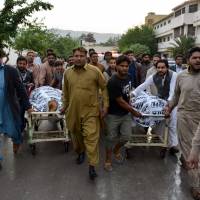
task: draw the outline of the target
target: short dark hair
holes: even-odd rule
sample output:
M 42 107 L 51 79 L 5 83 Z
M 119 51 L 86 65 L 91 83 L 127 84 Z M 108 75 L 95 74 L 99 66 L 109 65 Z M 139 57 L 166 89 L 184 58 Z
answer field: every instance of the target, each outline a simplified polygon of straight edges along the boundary
M 159 63 L 164 63 L 168 69 L 169 67 L 169 65 L 167 60 L 163 59 L 159 60 L 156 64 L 156 69 Z
M 48 52 L 47 57 L 52 56 L 54 56 L 56 59 L 56 54 L 54 53 L 49 53 Z
M 152 57 L 151 56 L 149 53 L 144 53 L 143 55 L 142 53 L 142 58 L 144 58 L 146 56 Z
M 200 47 L 195 47 L 191 48 L 188 52 L 187 57 L 189 59 L 192 55 L 192 54 L 196 52 L 200 52 Z
M 179 57 L 183 58 L 183 55 L 179 54 L 178 53 L 175 57 L 175 60 Z
M 21 61 L 25 61 L 27 64 L 27 58 L 23 56 L 19 56 L 17 59 L 16 63 L 20 62 Z
M 109 61 L 111 60 L 115 60 L 116 62 L 116 58 L 115 57 L 111 57 Z
M 49 48 L 46 50 L 47 54 L 55 52 L 54 51 L 54 50 L 50 48 Z
M 95 54 L 98 55 L 98 53 L 96 52 L 92 52 L 88 55 L 91 57 Z
M 54 64 L 55 67 L 63 65 L 63 62 L 60 60 L 56 60 Z
M 153 57 L 157 57 L 161 59 L 161 56 L 158 54 L 154 54 Z
M 103 54 L 106 55 L 111 54 L 112 56 L 112 52 L 108 51 L 107 51 Z
M 95 49 L 94 48 L 91 48 L 87 51 L 90 52 L 88 53 L 95 52 Z
M 69 55 L 67 59 L 68 60 L 71 58 L 73 58 L 73 55 Z
M 128 56 L 122 55 L 118 57 L 116 61 L 117 66 L 118 65 L 122 63 L 123 62 L 127 62 L 129 66 L 130 62 L 130 59 L 127 57 Z
M 73 49 L 73 54 L 77 51 L 79 51 L 85 53 L 86 56 L 87 54 L 87 50 L 83 47 L 80 47 Z
M 133 54 L 135 53 L 131 50 L 128 50 L 124 52 L 124 55 Z

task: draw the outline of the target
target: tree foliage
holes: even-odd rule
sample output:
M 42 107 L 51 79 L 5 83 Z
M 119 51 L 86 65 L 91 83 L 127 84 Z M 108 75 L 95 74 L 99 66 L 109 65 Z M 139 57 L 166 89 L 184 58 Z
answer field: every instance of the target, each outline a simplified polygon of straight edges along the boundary
M 40 0 L 26 1 L 28 0 L 5 0 L 3 8 L 0 11 L 0 25 L 1 29 L 0 34 L 0 49 L 4 49 L 3 48 L 8 46 L 12 41 L 12 39 L 16 36 L 18 29 L 19 25 L 31 25 L 31 24 L 27 19 L 27 18 L 32 16 L 33 13 L 42 10 L 49 10 L 53 8 L 51 4 L 44 2 Z
M 146 53 L 150 54 L 150 50 L 148 46 L 139 44 L 140 43 L 136 43 L 136 44 L 129 45 L 131 46 L 127 49 L 125 50 L 132 50 L 133 51 L 135 55 L 140 55 Z
M 59 36 L 52 33 L 45 28 L 43 27 L 34 26 L 36 27 L 32 27 L 25 29 L 21 29 L 17 35 L 13 43 L 13 48 L 17 50 L 20 55 L 22 51 L 29 49 L 31 49 L 37 52 L 42 56 L 45 56 L 46 51 L 48 48 L 52 48 L 59 57 L 66 58 L 71 54 L 73 48 L 77 47 L 78 45 L 78 41 L 74 40 L 68 35 L 64 37 Z
M 96 43 L 96 39 L 94 38 L 94 34 L 92 33 L 84 34 L 84 33 L 78 38 L 81 40 L 86 41 L 84 42 Z
M 37 27 L 32 27 L 24 29 L 19 30 L 18 34 L 17 34 L 15 39 L 13 43 L 13 48 L 18 51 L 19 54 L 21 54 L 21 52 L 27 49 L 31 49 L 37 52 L 41 55 L 44 55 L 46 50 L 49 46 L 49 44 L 51 44 L 55 37 L 53 33 L 51 33 L 46 30 L 36 26 Z
M 185 58 L 187 55 L 187 53 L 189 49 L 195 46 L 195 40 L 197 39 L 190 37 L 188 37 L 184 35 L 184 36 L 179 37 L 181 38 L 176 38 L 174 42 L 175 43 L 171 43 L 172 47 L 171 46 L 168 50 L 172 53 L 173 57 L 174 57 L 179 54 L 182 54 Z
M 157 44 L 153 28 L 150 27 L 145 25 L 141 25 L 143 26 L 137 26 L 128 30 L 125 34 L 124 33 L 118 43 L 120 50 L 123 51 L 126 49 L 129 49 L 131 45 L 135 44 L 139 44 L 144 45 L 148 47 L 149 47 L 150 51 L 151 54 L 155 54 L 157 51 Z
M 79 46 L 79 41 L 77 40 L 75 40 L 68 36 L 63 37 L 61 36 L 55 36 L 55 40 L 52 43 L 50 47 L 51 48 L 54 50 L 57 55 L 58 56 L 62 58 L 68 58 L 69 55 L 72 55 L 72 50 L 77 47 Z

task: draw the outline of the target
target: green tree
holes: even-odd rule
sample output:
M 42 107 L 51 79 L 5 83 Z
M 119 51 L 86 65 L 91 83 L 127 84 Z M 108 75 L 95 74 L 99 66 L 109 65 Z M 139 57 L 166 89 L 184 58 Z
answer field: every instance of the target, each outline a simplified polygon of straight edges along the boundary
M 42 56 L 45 56 L 46 50 L 48 48 L 53 48 L 58 57 L 66 58 L 72 53 L 72 49 L 78 46 L 78 41 L 74 40 L 69 36 L 62 37 L 54 34 L 49 31 L 44 27 L 34 26 L 36 27 L 25 28 L 27 29 L 21 29 L 17 35 L 13 43 L 13 48 L 17 50 L 20 55 L 23 50 L 31 49 L 37 52 Z
M 179 37 L 181 38 L 176 38 L 173 44 L 172 42 L 171 44 L 173 46 L 168 49 L 172 54 L 174 58 L 177 54 L 182 54 L 185 58 L 187 55 L 187 53 L 189 49 L 195 46 L 195 43 L 196 39 L 192 37 L 188 37 L 184 35 L 184 36 Z
M 57 55 L 58 56 L 62 58 L 68 58 L 68 56 L 72 54 L 72 50 L 77 47 L 79 46 L 79 41 L 77 40 L 75 40 L 68 36 L 64 37 L 58 36 L 55 37 L 57 38 L 53 41 L 52 46 L 50 46 L 55 52 Z
M 148 46 L 137 43 L 135 44 L 129 45 L 131 46 L 127 49 L 125 50 L 132 50 L 133 51 L 135 55 L 140 55 L 146 53 L 150 54 L 150 50 Z
M 40 0 L 33 0 L 32 2 L 25 0 L 5 0 L 3 8 L 0 11 L 0 25 L 1 29 L 0 34 L 0 49 L 3 49 L 4 47 L 8 47 L 9 44 L 12 43 L 13 38 L 16 36 L 18 29 L 19 25 L 31 25 L 31 23 L 26 18 L 31 17 L 34 12 L 42 10 L 49 10 L 53 8 L 53 6 Z
M 84 39 L 86 43 L 87 42 L 96 43 L 96 39 L 94 38 L 94 34 L 92 33 L 88 33 L 85 37 Z
M 18 51 L 18 52 L 20 55 L 23 50 L 31 49 L 37 52 L 41 55 L 43 56 L 45 53 L 47 48 L 49 48 L 49 44 L 52 44 L 55 39 L 56 38 L 54 34 L 47 31 L 47 30 L 37 26 L 28 28 L 24 29 L 21 29 L 16 36 L 16 37 L 13 43 L 13 48 Z
M 136 44 L 147 45 L 145 46 L 149 47 L 150 51 L 151 54 L 155 54 L 157 51 L 157 44 L 154 31 L 153 28 L 145 25 L 141 25 L 143 26 L 137 26 L 128 30 L 125 34 L 124 33 L 118 43 L 120 50 L 123 51 L 126 49 L 129 49 L 131 45 Z

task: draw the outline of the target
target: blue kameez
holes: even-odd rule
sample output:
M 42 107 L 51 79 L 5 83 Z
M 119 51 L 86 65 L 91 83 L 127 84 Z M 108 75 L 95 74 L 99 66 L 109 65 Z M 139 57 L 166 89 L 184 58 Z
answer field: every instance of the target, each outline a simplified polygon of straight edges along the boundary
M 12 113 L 7 99 L 6 100 L 5 89 L 4 67 L 2 66 L 0 66 L 0 133 L 2 133 L 7 136 L 12 138 L 13 142 L 16 144 L 20 144 L 22 141 L 20 123 L 16 123 L 15 121 Z M 1 154 L 0 156 L 0 161 L 1 159 Z

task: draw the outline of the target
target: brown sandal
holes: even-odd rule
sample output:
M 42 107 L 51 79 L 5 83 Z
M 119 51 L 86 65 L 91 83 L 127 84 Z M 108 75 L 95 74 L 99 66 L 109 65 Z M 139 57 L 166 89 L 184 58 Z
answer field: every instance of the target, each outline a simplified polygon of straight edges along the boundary
M 120 152 L 118 153 L 114 153 L 114 157 L 116 162 L 121 164 L 121 162 L 122 164 L 124 160 L 123 157 Z
M 20 144 L 17 144 L 13 143 L 13 153 L 16 154 L 17 154 L 18 151 L 20 147 Z
M 105 170 L 109 172 L 111 172 L 113 170 L 112 165 L 110 162 L 105 162 L 104 167 Z

